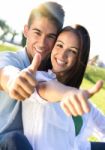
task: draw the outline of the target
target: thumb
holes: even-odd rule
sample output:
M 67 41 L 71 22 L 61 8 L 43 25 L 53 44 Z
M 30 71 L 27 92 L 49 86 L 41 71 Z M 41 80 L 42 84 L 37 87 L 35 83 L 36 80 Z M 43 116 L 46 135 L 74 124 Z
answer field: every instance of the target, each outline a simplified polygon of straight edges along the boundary
M 28 68 L 29 71 L 34 74 L 37 70 L 41 62 L 41 55 L 38 53 L 36 53 L 35 56 L 34 56 L 31 64 Z
M 91 88 L 87 90 L 85 90 L 87 97 L 89 98 L 98 92 L 102 87 L 104 82 L 102 80 L 98 80 L 100 81 L 96 81 L 98 82 Z

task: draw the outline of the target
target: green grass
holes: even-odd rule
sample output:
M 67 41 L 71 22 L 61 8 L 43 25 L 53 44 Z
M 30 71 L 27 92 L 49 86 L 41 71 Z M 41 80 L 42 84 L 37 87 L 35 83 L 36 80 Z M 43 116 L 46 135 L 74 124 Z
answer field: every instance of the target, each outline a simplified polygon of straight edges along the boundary
M 15 51 L 19 49 L 19 46 L 17 46 L 9 44 L 8 45 L 4 43 L 0 43 L 0 51 Z
M 89 88 L 93 86 L 98 80 L 103 79 L 101 80 L 105 81 L 105 69 L 98 67 L 88 65 L 85 75 L 85 76 L 82 83 L 81 87 L 84 88 L 88 89 Z M 96 106 L 102 110 L 105 115 L 105 84 L 104 82 L 103 88 L 96 94 L 91 98 L 92 102 L 96 104 Z
M 97 80 L 102 79 L 105 81 L 105 69 L 99 67 L 93 66 L 88 65 L 85 75 L 85 78 L 92 82 L 92 83 L 96 83 Z

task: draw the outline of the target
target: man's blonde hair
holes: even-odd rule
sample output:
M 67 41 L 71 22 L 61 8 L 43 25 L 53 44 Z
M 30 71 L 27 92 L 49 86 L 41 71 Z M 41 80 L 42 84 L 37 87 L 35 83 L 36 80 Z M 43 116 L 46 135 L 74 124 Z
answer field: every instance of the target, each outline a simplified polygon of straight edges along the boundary
M 58 31 L 60 31 L 62 27 L 64 22 L 64 18 L 65 14 L 63 9 L 61 5 L 55 2 L 47 2 L 40 4 L 38 7 L 33 9 L 30 14 L 28 21 L 28 24 L 29 28 L 35 18 L 40 17 L 45 17 L 52 21 L 55 25 L 57 27 Z

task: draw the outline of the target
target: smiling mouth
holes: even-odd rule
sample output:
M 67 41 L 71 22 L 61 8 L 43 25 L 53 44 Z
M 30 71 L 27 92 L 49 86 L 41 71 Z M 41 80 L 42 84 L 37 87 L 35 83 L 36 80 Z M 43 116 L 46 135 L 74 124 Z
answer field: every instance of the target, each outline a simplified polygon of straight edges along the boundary
M 65 65 L 67 63 L 59 59 L 56 59 L 57 64 L 61 66 Z
M 39 53 L 43 53 L 43 50 L 36 48 L 35 47 L 35 51 Z

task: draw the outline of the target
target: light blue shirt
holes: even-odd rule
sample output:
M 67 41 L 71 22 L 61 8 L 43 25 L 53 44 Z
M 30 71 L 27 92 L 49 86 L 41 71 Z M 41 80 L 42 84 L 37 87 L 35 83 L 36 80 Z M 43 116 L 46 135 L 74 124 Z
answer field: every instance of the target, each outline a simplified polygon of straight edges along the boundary
M 0 137 L 5 133 L 9 132 L 10 131 L 22 131 L 22 127 L 21 110 L 21 102 L 19 101 L 14 100 L 9 97 L 9 95 L 2 91 L 0 91 Z M 1 68 L 5 66 L 11 65 L 16 67 L 20 69 L 21 70 L 25 68 L 30 65 L 30 63 L 25 49 L 22 49 L 22 50 L 15 52 L 1 52 L 0 55 L 0 68 Z

